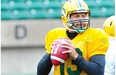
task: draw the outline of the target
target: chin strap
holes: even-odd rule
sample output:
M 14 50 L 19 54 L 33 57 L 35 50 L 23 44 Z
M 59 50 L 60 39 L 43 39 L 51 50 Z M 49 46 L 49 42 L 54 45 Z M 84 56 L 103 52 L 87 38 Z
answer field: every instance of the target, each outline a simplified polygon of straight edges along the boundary
M 78 33 L 82 33 L 86 30 L 78 30 L 77 29 Z

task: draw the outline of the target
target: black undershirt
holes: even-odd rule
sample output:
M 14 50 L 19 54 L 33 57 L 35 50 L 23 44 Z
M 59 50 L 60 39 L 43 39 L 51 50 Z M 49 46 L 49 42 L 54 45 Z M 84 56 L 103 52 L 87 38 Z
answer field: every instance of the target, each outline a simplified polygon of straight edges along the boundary
M 67 31 L 66 32 L 68 36 L 71 40 L 77 36 L 79 34 L 77 32 L 69 33 L 71 32 Z

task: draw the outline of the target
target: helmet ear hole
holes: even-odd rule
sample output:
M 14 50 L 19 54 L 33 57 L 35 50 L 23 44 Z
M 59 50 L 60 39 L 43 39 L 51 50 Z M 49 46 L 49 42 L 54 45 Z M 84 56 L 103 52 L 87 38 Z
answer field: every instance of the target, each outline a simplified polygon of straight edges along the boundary
M 65 20 L 65 18 L 62 19 Z
M 62 20 L 64 23 L 65 25 L 67 21 L 65 17 L 66 16 L 62 16 Z
M 111 21 L 110 26 L 112 26 L 112 22 Z

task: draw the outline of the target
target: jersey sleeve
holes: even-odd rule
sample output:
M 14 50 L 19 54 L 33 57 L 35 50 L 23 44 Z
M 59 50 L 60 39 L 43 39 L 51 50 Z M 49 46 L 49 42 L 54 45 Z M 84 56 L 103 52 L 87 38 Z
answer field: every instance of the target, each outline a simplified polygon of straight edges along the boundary
M 100 30 L 95 33 L 97 33 L 96 37 L 94 34 L 94 38 L 89 47 L 90 48 L 90 52 L 89 57 L 90 57 L 94 55 L 101 54 L 105 55 L 106 52 L 109 46 L 109 40 L 108 35 L 102 30 Z
M 54 30 L 52 30 L 48 32 L 45 38 L 45 43 L 46 53 L 49 53 L 50 55 L 51 50 L 50 46 L 51 46 L 53 41 L 52 37 L 55 36 L 53 34 Z
M 50 58 L 50 54 L 48 54 L 46 53 L 42 58 L 38 64 L 37 69 L 37 75 L 48 75 L 50 72 L 52 67 L 52 63 Z

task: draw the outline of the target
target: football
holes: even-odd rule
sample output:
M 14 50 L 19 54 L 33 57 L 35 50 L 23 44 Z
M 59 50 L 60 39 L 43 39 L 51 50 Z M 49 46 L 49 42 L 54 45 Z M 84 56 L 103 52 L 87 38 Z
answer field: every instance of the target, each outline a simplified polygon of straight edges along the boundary
M 66 38 L 62 38 L 58 39 L 58 40 L 55 45 L 54 44 L 51 52 L 51 60 L 53 65 L 57 66 L 65 62 L 68 57 L 69 57 L 68 53 L 64 54 L 62 54 L 62 52 L 68 50 L 66 48 L 62 48 L 61 46 L 62 44 L 61 43 L 66 41 Z

